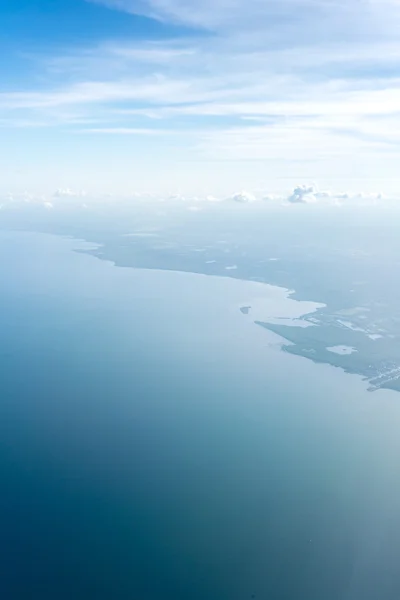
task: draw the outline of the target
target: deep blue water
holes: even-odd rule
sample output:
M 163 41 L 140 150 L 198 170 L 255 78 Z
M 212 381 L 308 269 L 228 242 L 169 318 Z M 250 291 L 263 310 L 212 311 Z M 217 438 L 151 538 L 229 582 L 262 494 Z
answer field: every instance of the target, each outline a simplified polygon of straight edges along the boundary
M 0 596 L 6 600 L 107 599 L 173 600 L 185 599 L 394 600 L 400 598 L 400 466 L 400 402 L 396 392 L 367 393 L 365 384 L 357 377 L 280 352 L 275 336 L 253 325 L 238 309 L 250 300 L 257 284 L 188 274 L 116 268 L 109 263 L 72 251 L 80 243 L 39 234 L 0 234 Z

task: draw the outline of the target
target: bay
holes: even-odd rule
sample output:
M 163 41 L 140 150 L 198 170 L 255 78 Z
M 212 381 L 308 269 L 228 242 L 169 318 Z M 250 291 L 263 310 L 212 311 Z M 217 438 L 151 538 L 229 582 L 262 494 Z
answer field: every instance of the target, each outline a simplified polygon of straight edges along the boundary
M 123 268 L 76 251 L 89 248 L 85 242 L 37 234 L 2 232 L 0 236 L 0 501 L 1 548 L 0 587 L 3 598 L 58 599 L 114 598 L 239 600 L 243 598 L 320 600 L 397 599 L 400 594 L 398 559 L 400 552 L 400 472 L 398 461 L 400 446 L 400 407 L 397 393 L 383 390 L 369 395 L 361 378 L 281 352 L 280 338 L 253 323 L 264 318 L 293 320 L 314 309 L 314 304 L 293 301 L 285 290 L 253 282 L 185 273 Z M 254 306 L 254 313 L 242 314 L 241 307 Z

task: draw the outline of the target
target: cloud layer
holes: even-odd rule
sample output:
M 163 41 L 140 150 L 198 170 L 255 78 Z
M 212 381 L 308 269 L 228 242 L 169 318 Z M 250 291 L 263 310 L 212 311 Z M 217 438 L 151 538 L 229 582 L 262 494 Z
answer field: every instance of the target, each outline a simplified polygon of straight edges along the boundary
M 164 210 L 181 208 L 195 213 L 206 209 L 215 210 L 224 209 L 230 206 L 242 207 L 243 210 L 251 210 L 251 205 L 255 205 L 256 210 L 263 207 L 270 208 L 288 207 L 298 205 L 302 206 L 349 207 L 385 207 L 400 208 L 400 193 L 386 198 L 382 193 L 360 192 L 347 192 L 332 190 L 320 190 L 316 184 L 302 184 L 294 188 L 291 193 L 287 193 L 280 195 L 242 191 L 225 198 L 218 197 L 211 195 L 198 196 L 172 195 L 168 197 L 145 193 L 132 194 L 123 196 L 119 195 L 101 194 L 89 197 L 85 192 L 73 191 L 68 188 L 60 188 L 50 195 L 37 195 L 27 192 L 16 194 L 0 195 L 0 208 L 4 210 L 11 209 L 37 208 L 69 210 L 89 210 L 104 207 L 130 206 L 133 210 L 159 207 L 161 203 Z

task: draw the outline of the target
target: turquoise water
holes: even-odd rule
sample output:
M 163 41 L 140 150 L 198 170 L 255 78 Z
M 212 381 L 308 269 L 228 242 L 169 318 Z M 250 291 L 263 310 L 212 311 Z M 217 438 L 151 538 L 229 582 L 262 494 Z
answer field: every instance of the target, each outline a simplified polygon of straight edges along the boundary
M 302 314 L 301 302 L 290 304 L 285 291 L 250 282 L 182 273 L 115 268 L 112 264 L 72 250 L 87 247 L 84 243 L 42 235 L 2 233 L 0 237 L 0 467 L 1 471 L 0 520 L 1 531 L 0 592 L 5 599 L 211 599 L 392 600 L 400 598 L 400 494 L 400 405 L 397 393 L 383 390 L 369 395 L 361 378 L 281 352 L 278 336 L 255 325 L 239 308 L 252 305 L 274 317 Z

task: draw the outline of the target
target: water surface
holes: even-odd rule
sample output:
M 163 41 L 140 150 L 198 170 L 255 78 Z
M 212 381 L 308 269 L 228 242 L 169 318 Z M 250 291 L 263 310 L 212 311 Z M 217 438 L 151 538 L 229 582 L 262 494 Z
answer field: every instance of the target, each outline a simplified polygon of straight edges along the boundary
M 0 472 L 3 486 L 0 498 L 1 553 L 0 590 L 4 599 L 210 599 L 395 600 L 399 599 L 400 511 L 399 495 L 400 407 L 397 393 L 382 390 L 370 395 L 359 377 L 282 352 L 279 337 L 253 323 L 259 317 L 295 319 L 314 307 L 291 300 L 285 290 L 251 282 L 183 273 L 116 268 L 112 264 L 72 250 L 87 245 L 71 240 L 35 234 L 0 234 Z M 240 312 L 243 306 L 255 306 L 254 315 Z

